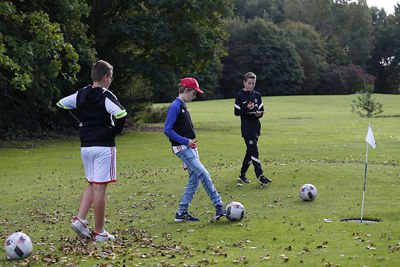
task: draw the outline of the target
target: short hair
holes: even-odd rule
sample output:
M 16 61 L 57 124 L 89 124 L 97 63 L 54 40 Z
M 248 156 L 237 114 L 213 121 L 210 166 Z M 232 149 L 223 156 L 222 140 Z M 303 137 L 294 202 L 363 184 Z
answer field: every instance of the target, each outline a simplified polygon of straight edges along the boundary
M 113 66 L 107 62 L 103 60 L 98 60 L 93 66 L 91 70 L 91 77 L 94 83 L 102 80 L 102 78 L 106 75 L 110 76 L 112 69 L 113 71 Z
M 249 79 L 256 79 L 256 75 L 252 72 L 246 72 L 248 73 L 244 74 L 243 80 L 246 81 Z
M 186 87 L 181 85 L 181 84 L 180 82 L 178 86 L 179 92 L 179 94 L 183 94 L 186 88 L 188 91 L 189 92 L 193 90 L 196 90 L 194 88 L 190 87 Z

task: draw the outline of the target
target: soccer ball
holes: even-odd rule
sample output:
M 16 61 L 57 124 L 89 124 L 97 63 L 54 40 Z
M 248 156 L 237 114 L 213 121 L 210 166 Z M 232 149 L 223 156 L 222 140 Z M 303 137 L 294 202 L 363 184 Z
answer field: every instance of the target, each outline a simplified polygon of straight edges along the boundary
M 317 195 L 317 190 L 315 186 L 311 184 L 304 184 L 301 188 L 299 194 L 302 199 L 306 201 L 311 201 L 315 199 Z
M 6 239 L 5 246 L 5 250 L 10 259 L 21 259 L 25 258 L 30 255 L 33 249 L 33 245 L 31 240 L 28 235 L 22 232 L 16 232 L 11 235 Z
M 226 217 L 231 221 L 240 221 L 244 216 L 245 212 L 244 207 L 241 203 L 237 202 L 230 202 L 226 207 Z

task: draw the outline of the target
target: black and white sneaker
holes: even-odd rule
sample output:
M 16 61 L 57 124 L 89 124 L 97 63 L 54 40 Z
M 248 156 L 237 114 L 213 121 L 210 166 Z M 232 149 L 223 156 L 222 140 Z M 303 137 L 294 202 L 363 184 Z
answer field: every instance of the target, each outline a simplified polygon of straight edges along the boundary
M 265 186 L 271 183 L 273 181 L 267 178 L 263 175 L 260 175 L 259 180 L 261 185 L 264 186 Z
M 216 215 L 215 220 L 217 220 L 217 221 L 222 217 L 226 216 L 226 213 L 224 208 L 223 205 L 218 205 L 214 208 L 216 208 Z
M 239 181 L 243 183 L 248 184 L 250 183 L 250 180 L 247 179 L 246 175 L 241 173 L 238 178 Z
M 201 220 L 191 215 L 186 211 L 181 214 L 176 213 L 175 220 L 175 222 L 190 221 L 197 221 Z

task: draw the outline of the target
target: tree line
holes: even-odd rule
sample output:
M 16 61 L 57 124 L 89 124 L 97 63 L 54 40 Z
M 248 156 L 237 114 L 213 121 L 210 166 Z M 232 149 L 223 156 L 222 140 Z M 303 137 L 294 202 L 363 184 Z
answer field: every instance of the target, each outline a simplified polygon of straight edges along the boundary
M 367 83 L 375 84 L 375 92 L 399 94 L 400 25 L 400 6 L 396 6 L 394 15 L 387 15 L 383 9 L 368 7 L 365 0 L 354 3 L 347 0 L 169 0 L 35 0 L 27 1 L 15 0 L 0 2 L 0 125 L 0 137 L 6 139 L 27 136 L 36 137 L 63 129 L 64 122 L 58 118 L 54 104 L 61 97 L 69 94 L 90 83 L 90 68 L 97 59 L 103 59 L 114 65 L 114 79 L 111 90 L 116 92 L 121 103 L 127 108 L 131 118 L 154 102 L 169 102 L 176 94 L 178 80 L 184 76 L 195 76 L 206 93 L 201 99 L 210 99 L 234 97 L 241 86 L 242 75 L 249 70 L 258 74 L 257 89 L 264 95 L 322 94 L 346 94 L 356 92 Z

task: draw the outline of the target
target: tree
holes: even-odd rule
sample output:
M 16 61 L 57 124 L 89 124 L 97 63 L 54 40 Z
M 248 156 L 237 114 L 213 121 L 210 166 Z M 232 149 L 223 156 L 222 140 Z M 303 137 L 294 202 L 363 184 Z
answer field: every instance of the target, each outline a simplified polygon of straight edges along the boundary
M 0 136 L 7 138 L 25 135 L 29 136 L 36 135 L 55 128 L 57 124 L 55 113 L 54 100 L 60 96 L 59 82 L 72 85 L 77 81 L 76 76 L 80 68 L 78 62 L 79 58 L 73 46 L 65 40 L 60 28 L 59 24 L 50 22 L 49 16 L 42 11 L 21 12 L 10 2 L 0 2 L 0 92 L 1 96 L 0 101 Z
M 326 56 L 327 54 L 326 59 L 329 64 L 338 65 L 346 65 L 350 64 L 350 59 L 349 57 L 340 43 L 339 38 L 335 35 L 334 35 L 330 37 L 325 37 L 326 48 L 325 50 Z
M 300 64 L 301 60 L 295 49 L 294 45 L 286 39 L 283 32 L 275 25 L 260 18 L 256 18 L 247 22 L 239 18 L 235 18 L 225 23 L 230 36 L 229 40 L 227 44 L 228 50 L 228 55 L 222 59 L 224 66 L 223 73 L 223 77 L 220 82 L 221 94 L 225 97 L 233 97 L 242 85 L 241 81 L 244 73 L 251 71 L 257 74 L 257 90 L 264 95 L 287 95 L 297 93 L 303 80 L 303 72 Z
M 289 1 L 285 1 L 284 11 L 285 19 L 295 21 L 297 21 L 314 26 L 315 30 L 329 36 L 330 35 L 337 30 L 335 24 L 335 15 L 333 10 L 334 4 L 332 0 L 293 0 Z
M 230 0 L 219 0 L 215 1 L 209 0 L 200 1 L 186 0 L 153 0 L 145 1 L 137 0 L 115 1 L 102 0 L 98 1 L 88 0 L 88 4 L 93 8 L 88 22 L 90 26 L 90 32 L 95 38 L 97 51 L 102 58 L 108 59 L 115 64 L 118 70 L 115 82 L 115 86 L 121 91 L 128 90 L 140 91 L 143 96 L 140 102 L 150 101 L 151 91 L 154 91 L 154 101 L 166 101 L 176 95 L 176 84 L 182 76 L 191 76 L 195 73 L 203 71 L 214 58 L 219 58 L 225 54 L 223 42 L 227 35 L 222 24 L 222 19 L 229 17 L 232 13 L 233 6 Z M 133 87 L 132 83 L 135 79 L 133 73 L 144 78 L 148 83 L 147 90 Z M 133 77 L 130 81 L 125 77 Z
M 363 68 L 365 68 L 367 62 L 370 57 L 373 46 L 372 39 L 372 22 L 370 12 L 365 0 L 359 0 L 358 4 L 352 3 L 347 6 L 347 18 L 345 21 L 345 25 L 343 28 L 341 36 L 341 40 L 343 47 L 345 47 L 348 54 L 353 64 L 359 65 Z
M 346 0 L 293 0 L 291 1 L 285 1 L 285 18 L 290 20 L 302 22 L 314 26 L 315 30 L 325 37 L 331 49 L 328 53 L 328 58 L 332 56 L 334 60 L 338 60 L 337 41 L 340 43 L 341 50 L 345 52 L 349 59 L 348 63 L 344 57 L 340 57 L 341 64 L 345 63 L 348 64 L 350 63 L 362 66 L 364 69 L 372 49 L 372 22 L 368 7 L 365 0 L 360 0 L 356 3 Z M 327 61 L 331 64 L 335 63 Z M 330 54 L 332 52 L 335 54 Z
M 218 82 L 222 76 L 222 72 L 223 66 L 220 58 L 214 58 L 214 60 L 207 63 L 206 67 L 204 71 L 197 72 L 192 75 L 199 81 L 200 87 L 205 93 L 198 96 L 198 100 L 208 99 L 206 100 L 214 99 L 222 97 L 218 89 Z
M 246 20 L 253 19 L 257 17 L 262 18 L 267 21 L 270 21 L 274 23 L 281 23 L 284 19 L 284 1 L 280 0 L 235 0 L 234 17 L 241 17 Z
M 387 20 L 387 16 L 385 10 L 372 7 L 370 11 L 372 19 L 373 35 L 373 45 L 374 49 L 372 50 L 371 57 L 368 62 L 367 66 L 367 70 L 378 78 L 375 83 L 375 91 L 381 93 L 386 91 L 386 84 L 385 71 L 388 61 L 390 57 L 390 48 L 392 44 L 391 36 L 386 31 Z
M 364 89 L 360 91 L 360 94 L 358 95 L 356 100 L 353 100 L 353 104 L 351 105 L 352 109 L 351 111 L 358 114 L 362 117 L 374 117 L 379 114 L 383 113 L 383 104 L 382 104 L 378 102 L 374 99 L 371 96 L 374 90 L 374 86 L 371 84 L 366 84 Z
M 227 35 L 221 21 L 232 14 L 233 0 L 202 1 L 184 0 L 151 0 L 147 1 L 135 0 L 120 1 L 116 0 L 53 0 L 34 0 L 30 1 L 2 1 L 0 7 L 0 94 L 6 97 L 0 100 L 0 111 L 2 115 L 0 121 L 0 136 L 39 135 L 43 132 L 60 128 L 60 123 L 55 114 L 54 104 L 62 96 L 70 93 L 91 82 L 90 71 L 92 64 L 99 58 L 109 61 L 114 67 L 115 73 L 111 89 L 119 95 L 121 103 L 125 106 L 132 117 L 138 112 L 154 101 L 168 100 L 176 94 L 176 84 L 182 76 L 197 75 L 211 86 L 217 83 L 221 68 L 220 58 L 226 53 L 223 42 Z M 215 95 L 215 88 L 208 88 L 210 95 Z
M 12 1 L 18 11 L 28 13 L 35 11 L 42 12 L 48 15 L 50 22 L 57 24 L 65 41 L 71 44 L 79 57 L 78 62 L 80 70 L 77 74 L 77 80 L 75 86 L 73 87 L 61 77 L 57 80 L 57 85 L 61 90 L 61 95 L 68 94 L 91 82 L 90 74 L 90 70 L 96 59 L 95 41 L 88 35 L 88 25 L 84 21 L 89 15 L 91 10 L 86 1 L 76 0 L 32 0 L 28 1 Z
M 295 45 L 297 53 L 301 56 L 301 63 L 304 73 L 304 79 L 299 94 L 313 94 L 319 83 L 319 73 L 321 69 L 327 66 L 325 51 L 325 44 L 319 33 L 315 31 L 311 25 L 306 24 L 299 22 L 287 21 L 281 24 L 284 30 L 286 37 Z
M 378 77 L 378 78 L 375 84 L 377 92 L 393 93 L 398 94 L 400 91 L 400 47 L 399 49 L 400 43 L 400 5 L 395 6 L 395 11 L 393 15 L 386 16 L 385 10 L 371 9 L 374 24 L 373 25 L 375 41 L 374 43 L 375 47 L 368 65 L 369 71 Z

